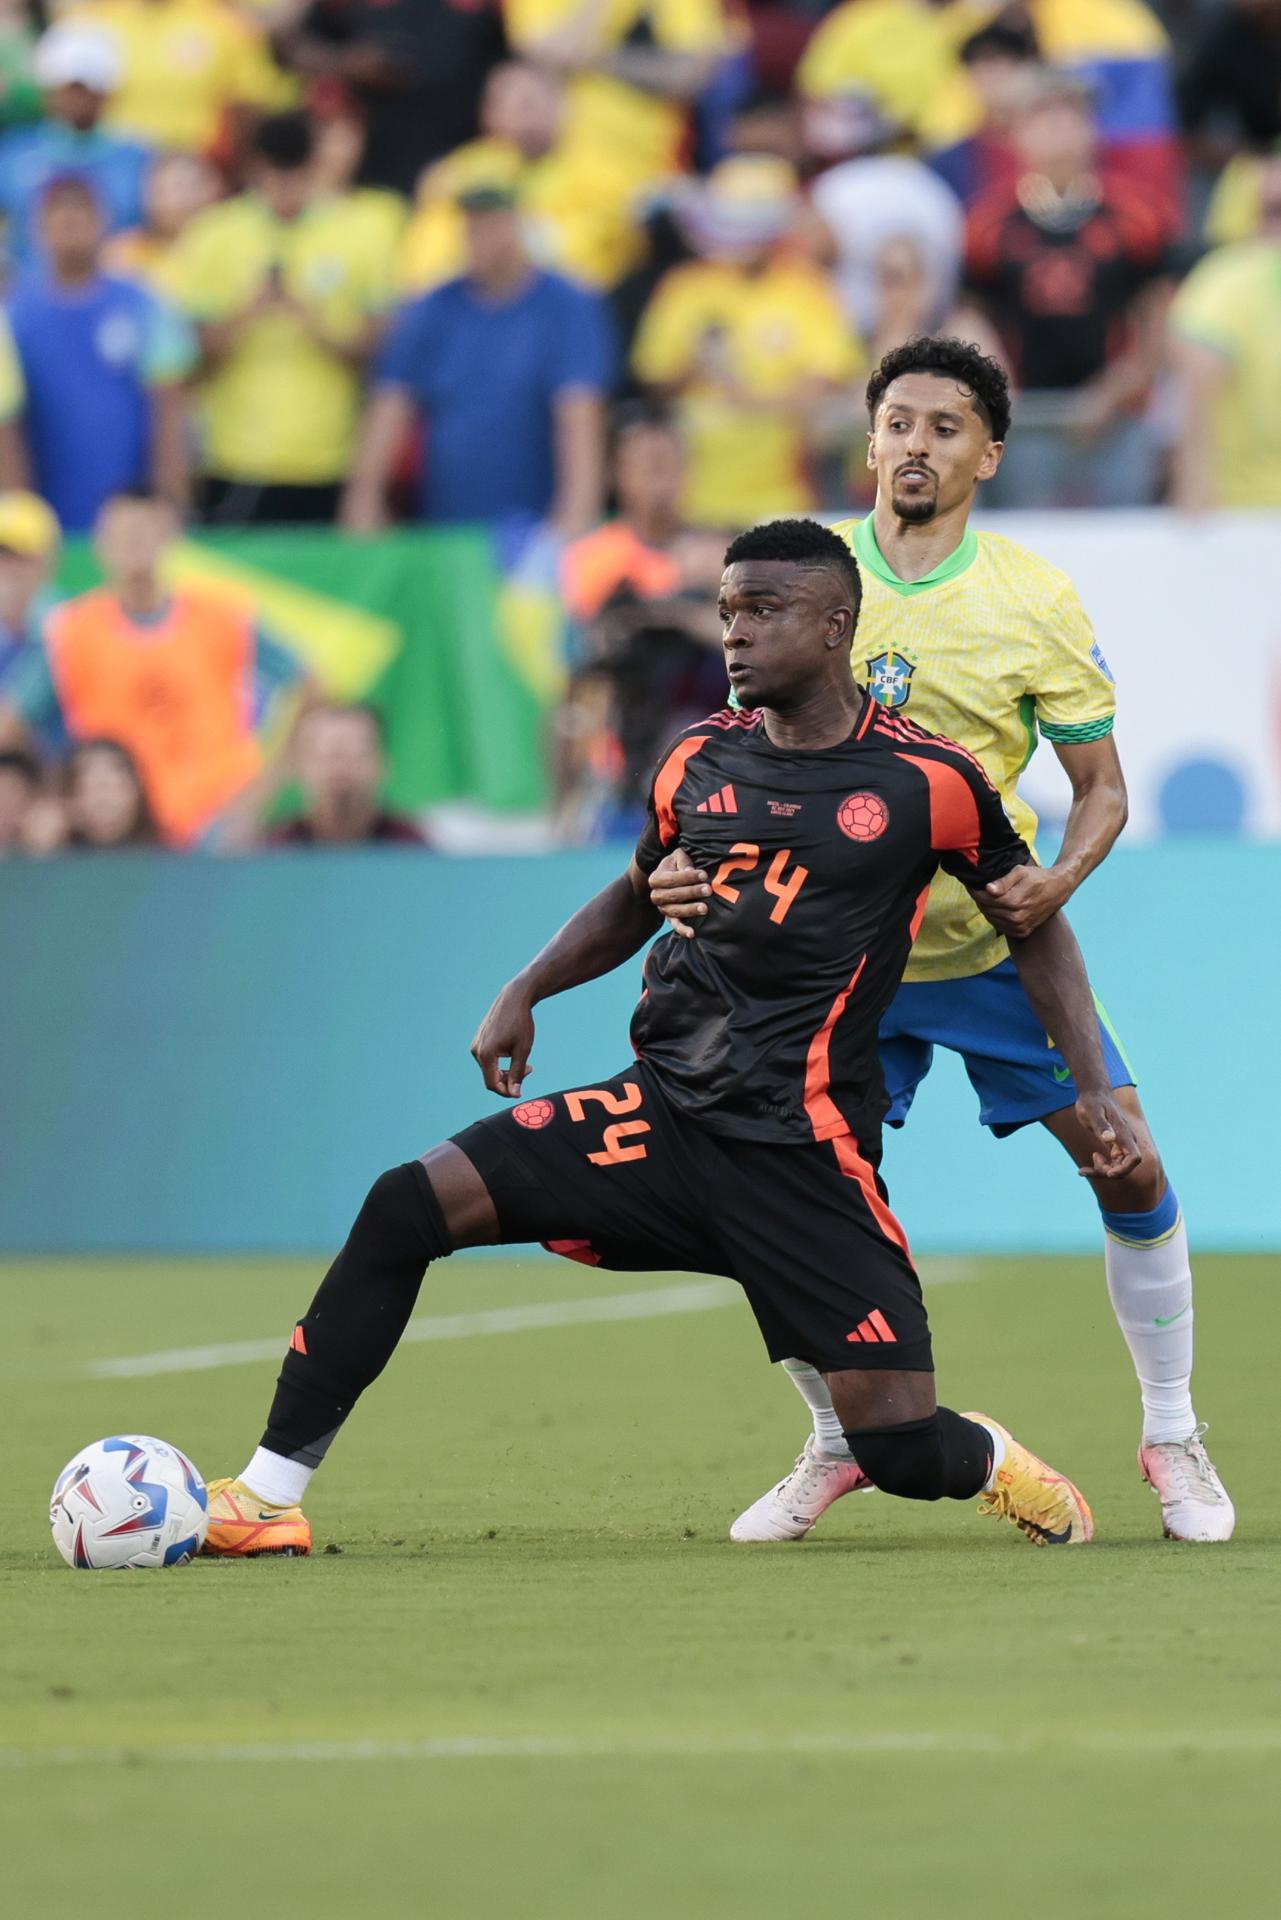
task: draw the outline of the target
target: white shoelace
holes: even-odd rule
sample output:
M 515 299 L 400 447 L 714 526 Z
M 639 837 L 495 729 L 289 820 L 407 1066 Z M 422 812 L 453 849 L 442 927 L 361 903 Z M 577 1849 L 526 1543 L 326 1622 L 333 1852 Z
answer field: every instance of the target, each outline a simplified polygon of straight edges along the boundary
M 785 1493 L 793 1499 L 806 1498 L 816 1492 L 824 1476 L 842 1463 L 819 1460 L 811 1453 L 803 1452 L 796 1460 L 793 1470 L 775 1489 L 777 1496 Z
M 1156 1443 L 1151 1451 L 1159 1450 L 1167 1464 L 1170 1482 L 1168 1493 L 1180 1500 L 1187 1500 L 1199 1504 L 1218 1506 L 1227 1504 L 1227 1497 L 1203 1443 L 1203 1436 L 1209 1428 L 1203 1422 L 1186 1441 Z

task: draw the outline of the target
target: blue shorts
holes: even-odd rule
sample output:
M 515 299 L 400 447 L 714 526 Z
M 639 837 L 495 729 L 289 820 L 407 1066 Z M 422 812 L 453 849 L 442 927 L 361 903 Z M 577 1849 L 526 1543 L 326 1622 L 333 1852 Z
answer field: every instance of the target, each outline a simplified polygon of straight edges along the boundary
M 1000 1138 L 1075 1103 L 1077 1089 L 1061 1052 L 1050 1042 L 1025 993 L 1013 960 L 1007 959 L 983 974 L 948 980 L 901 985 L 880 1026 L 880 1057 L 890 1102 L 887 1124 L 902 1126 L 919 1086 L 931 1067 L 935 1045 L 958 1053 L 980 1101 L 980 1121 Z M 1135 1077 L 1105 1012 L 1096 998 L 1104 1060 L 1112 1088 L 1135 1084 Z

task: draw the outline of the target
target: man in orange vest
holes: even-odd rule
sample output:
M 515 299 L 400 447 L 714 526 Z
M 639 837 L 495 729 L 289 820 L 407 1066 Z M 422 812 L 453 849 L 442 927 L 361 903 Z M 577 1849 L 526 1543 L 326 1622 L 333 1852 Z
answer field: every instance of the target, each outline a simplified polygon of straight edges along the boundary
M 259 742 L 258 723 L 266 706 L 285 690 L 308 695 L 303 669 L 293 656 L 257 629 L 251 611 L 229 596 L 196 588 L 168 589 L 162 579 L 162 557 L 178 533 L 176 516 L 168 504 L 150 493 L 117 494 L 103 507 L 95 537 L 106 584 L 54 608 L 45 624 L 45 647 L 7 691 L 11 705 L 0 717 L 0 736 L 40 728 L 59 713 L 71 739 L 107 738 L 126 746 L 137 764 L 162 835 L 173 847 L 191 846 L 236 802 L 237 812 L 274 779 Z

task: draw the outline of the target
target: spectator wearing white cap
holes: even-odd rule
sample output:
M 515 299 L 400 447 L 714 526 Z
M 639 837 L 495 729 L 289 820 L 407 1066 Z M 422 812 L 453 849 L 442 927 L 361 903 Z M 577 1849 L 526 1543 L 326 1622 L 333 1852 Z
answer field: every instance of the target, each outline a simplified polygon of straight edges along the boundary
M 907 153 L 876 153 L 845 161 L 819 176 L 811 188 L 812 203 L 832 238 L 834 280 L 851 324 L 876 354 L 900 344 L 906 332 L 934 332 L 950 317 L 958 295 L 964 249 L 964 215 L 955 194 L 923 161 Z M 905 330 L 894 326 L 894 291 L 905 276 L 913 277 L 917 290 L 916 307 Z
M 7 223 L 7 250 L 14 267 L 28 269 L 39 256 L 34 213 L 45 187 L 56 178 L 76 175 L 91 182 L 111 232 L 139 225 L 143 214 L 143 190 L 151 156 L 149 148 L 106 131 L 99 123 L 120 79 L 119 57 L 107 36 L 93 27 L 64 21 L 47 30 L 36 47 L 34 72 L 42 93 L 47 119 L 33 126 L 15 129 L 0 137 L 0 213 Z

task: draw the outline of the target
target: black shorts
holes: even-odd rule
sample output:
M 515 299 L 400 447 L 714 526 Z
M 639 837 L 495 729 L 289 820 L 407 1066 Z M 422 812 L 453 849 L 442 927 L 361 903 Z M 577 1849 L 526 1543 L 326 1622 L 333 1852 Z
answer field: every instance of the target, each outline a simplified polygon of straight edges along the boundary
M 753 1142 L 718 1135 L 694 1124 L 666 1099 L 652 1073 L 639 1063 L 606 1082 L 534 1098 L 464 1129 L 452 1139 L 475 1167 L 495 1202 L 502 1244 L 533 1241 L 589 1264 L 620 1270 L 678 1269 L 732 1277 L 742 1284 L 772 1360 L 798 1356 L 825 1372 L 858 1367 L 932 1371 L 930 1334 L 919 1282 L 872 1161 L 848 1138 L 796 1145 Z

